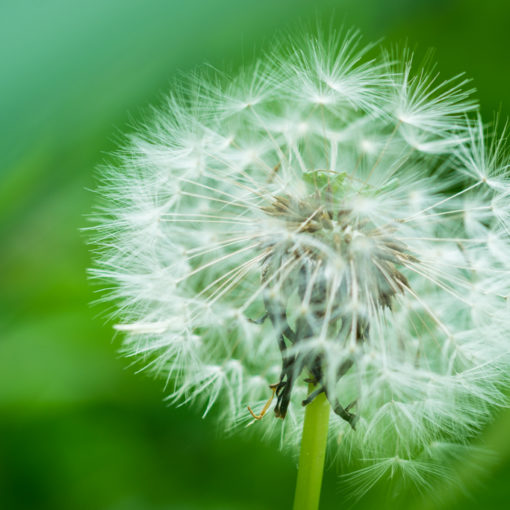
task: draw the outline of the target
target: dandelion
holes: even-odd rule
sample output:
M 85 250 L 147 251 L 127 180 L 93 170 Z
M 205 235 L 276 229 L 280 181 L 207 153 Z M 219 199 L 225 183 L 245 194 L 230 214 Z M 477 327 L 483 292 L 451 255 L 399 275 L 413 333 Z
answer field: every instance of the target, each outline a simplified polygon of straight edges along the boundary
M 319 498 L 310 485 L 320 486 L 325 442 L 329 430 L 330 450 L 346 462 L 355 461 L 363 467 L 348 476 L 358 496 L 384 476 L 403 476 L 422 486 L 445 473 L 446 451 L 458 452 L 490 417 L 493 408 L 506 402 L 503 390 L 509 375 L 510 215 L 510 182 L 503 140 L 490 135 L 476 112 L 476 104 L 462 77 L 441 81 L 433 67 L 417 67 L 410 52 L 383 52 L 370 59 L 374 46 L 362 47 L 356 32 L 306 38 L 302 44 L 288 44 L 231 78 L 196 76 L 177 87 L 162 111 L 156 111 L 152 122 L 130 138 L 115 164 L 103 169 L 101 192 L 106 200 L 94 230 L 98 249 L 94 276 L 108 282 L 108 298 L 118 303 L 115 328 L 124 334 L 123 351 L 166 379 L 172 403 L 199 403 L 205 416 L 214 406 L 224 429 L 247 425 L 265 435 L 279 437 L 284 448 L 298 447 L 306 411 L 302 447 L 318 459 L 318 469 L 301 462 L 295 508 L 314 508 Z

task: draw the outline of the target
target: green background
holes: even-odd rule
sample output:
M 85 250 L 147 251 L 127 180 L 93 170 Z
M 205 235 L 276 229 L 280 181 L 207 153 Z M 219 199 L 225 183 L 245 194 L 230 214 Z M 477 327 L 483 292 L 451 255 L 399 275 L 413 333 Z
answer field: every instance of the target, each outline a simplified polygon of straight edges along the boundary
M 136 372 L 117 353 L 118 346 L 102 306 L 90 304 L 96 296 L 85 275 L 91 259 L 82 232 L 93 204 L 94 170 L 118 145 L 121 135 L 146 116 L 148 104 L 159 104 L 174 77 L 208 61 L 223 70 L 251 60 L 280 33 L 296 33 L 318 21 L 361 28 L 366 41 L 383 38 L 385 43 L 406 41 L 420 53 L 434 46 L 442 75 L 446 77 L 464 71 L 473 79 L 486 119 L 499 110 L 505 118 L 510 108 L 509 2 L 466 0 L 303 1 L 287 0 L 87 1 L 0 1 L 0 509 L 106 509 L 110 510 L 215 509 L 290 509 L 296 471 L 295 460 L 273 446 L 237 435 L 226 438 L 211 417 L 204 420 L 193 410 L 165 406 L 162 384 Z M 510 495 L 510 412 L 503 410 L 479 440 L 479 445 L 493 450 L 476 470 L 470 462 L 459 465 L 458 476 L 470 490 L 470 494 L 438 484 L 434 489 L 436 501 L 411 489 L 402 492 L 396 500 L 390 499 L 386 486 L 379 487 L 353 508 L 506 509 Z M 323 510 L 346 506 L 334 465 L 327 470 L 322 502 Z

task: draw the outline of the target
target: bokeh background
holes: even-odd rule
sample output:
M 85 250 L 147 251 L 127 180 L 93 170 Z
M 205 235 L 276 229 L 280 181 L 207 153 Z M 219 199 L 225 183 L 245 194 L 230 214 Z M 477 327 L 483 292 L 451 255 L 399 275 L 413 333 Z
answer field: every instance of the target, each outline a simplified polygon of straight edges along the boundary
M 420 53 L 433 46 L 444 78 L 465 71 L 473 80 L 487 120 L 498 110 L 504 119 L 510 111 L 510 2 L 487 0 L 256 0 L 120 1 L 0 0 L 0 509 L 196 510 L 283 510 L 291 508 L 297 462 L 273 446 L 237 435 L 226 437 L 212 419 L 203 419 L 193 410 L 165 406 L 163 384 L 138 373 L 117 354 L 118 343 L 100 305 L 89 304 L 97 297 L 85 274 L 91 260 L 82 232 L 93 204 L 94 170 L 118 146 L 121 134 L 146 117 L 148 104 L 159 104 L 174 77 L 206 62 L 220 68 L 239 66 L 269 46 L 275 34 L 299 31 L 318 22 L 360 27 L 367 41 L 383 38 L 385 45 L 405 40 Z M 477 441 L 478 446 L 493 451 L 481 461 L 459 463 L 458 476 L 470 493 L 440 482 L 424 495 L 410 487 L 391 500 L 386 486 L 380 486 L 353 507 L 363 509 L 507 509 L 510 498 L 510 411 L 503 411 Z M 322 503 L 323 510 L 346 507 L 334 463 L 326 472 Z

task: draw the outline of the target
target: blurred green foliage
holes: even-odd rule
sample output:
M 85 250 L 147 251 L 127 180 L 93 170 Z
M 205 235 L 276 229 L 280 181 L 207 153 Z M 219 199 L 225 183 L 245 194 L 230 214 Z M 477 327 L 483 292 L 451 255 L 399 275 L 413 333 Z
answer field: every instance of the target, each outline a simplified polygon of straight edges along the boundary
M 81 229 L 93 204 L 94 170 L 118 144 L 119 136 L 145 117 L 147 105 L 160 102 L 173 77 L 207 61 L 220 68 L 240 66 L 270 44 L 276 34 L 297 32 L 318 22 L 360 27 L 367 40 L 383 38 L 387 44 L 406 40 L 420 52 L 436 46 L 440 73 L 446 77 L 464 71 L 471 76 L 488 119 L 496 109 L 506 116 L 510 105 L 509 2 L 466 0 L 335 0 L 259 0 L 255 2 L 224 0 L 155 1 L 113 0 L 102 2 L 2 0 L 0 10 L 0 509 L 95 509 L 122 510 L 183 509 L 254 510 L 291 508 L 296 460 L 241 433 L 227 438 L 211 419 L 202 420 L 193 410 L 165 406 L 162 384 L 134 371 L 127 360 L 119 358 L 110 326 L 105 324 L 105 306 L 90 304 L 96 297 L 85 276 L 90 259 Z M 435 499 L 408 488 L 395 500 L 389 498 L 385 487 L 378 487 L 354 507 L 359 508 L 474 509 L 482 505 L 487 509 L 506 508 L 510 493 L 510 412 L 503 412 L 479 440 L 479 445 L 493 451 L 476 470 L 470 462 L 459 466 L 459 477 L 470 490 L 470 496 L 446 484 L 434 488 Z M 322 509 L 346 506 L 334 465 L 326 473 Z

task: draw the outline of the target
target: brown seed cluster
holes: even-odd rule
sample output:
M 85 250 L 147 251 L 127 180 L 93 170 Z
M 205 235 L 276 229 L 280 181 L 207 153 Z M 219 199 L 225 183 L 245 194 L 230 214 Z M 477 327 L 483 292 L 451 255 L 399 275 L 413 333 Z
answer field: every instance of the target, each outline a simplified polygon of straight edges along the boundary
M 391 228 L 376 228 L 367 220 L 358 218 L 350 209 L 336 206 L 331 200 L 321 200 L 320 194 L 316 193 L 301 201 L 284 195 L 275 196 L 271 204 L 262 209 L 266 214 L 282 222 L 291 236 L 265 245 L 267 254 L 262 263 L 262 282 L 267 288 L 264 300 L 267 313 L 277 333 L 282 359 L 282 369 L 279 382 L 275 385 L 277 400 L 275 412 L 278 417 L 285 418 L 293 384 L 305 369 L 311 374 L 311 378 L 318 386 L 302 404 L 309 404 L 320 392 L 325 392 L 335 412 L 354 427 L 357 417 L 349 411 L 355 402 L 343 407 L 324 380 L 328 361 L 321 349 L 308 349 L 304 344 L 325 336 L 332 338 L 345 348 L 345 358 L 334 368 L 337 380 L 347 373 L 354 364 L 353 347 L 364 341 L 369 332 L 371 316 L 386 307 L 391 309 L 393 297 L 409 288 L 408 280 L 399 268 L 407 261 L 417 262 L 416 258 L 409 253 L 405 244 L 393 238 Z M 319 245 L 306 241 L 311 238 L 319 240 Z M 291 309 L 291 303 L 297 303 L 298 310 Z M 326 246 L 327 254 L 319 246 Z M 332 261 L 331 252 L 336 256 Z

